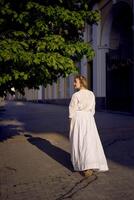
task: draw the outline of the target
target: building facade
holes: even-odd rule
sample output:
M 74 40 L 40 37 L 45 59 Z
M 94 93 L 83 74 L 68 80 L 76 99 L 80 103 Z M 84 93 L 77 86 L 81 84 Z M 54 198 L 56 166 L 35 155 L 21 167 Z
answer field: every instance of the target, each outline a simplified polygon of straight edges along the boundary
M 134 70 L 134 8 L 134 4 L 133 0 L 102 0 L 94 5 L 93 9 L 99 9 L 101 13 L 101 19 L 98 25 L 94 25 L 92 26 L 86 25 L 85 29 L 84 38 L 86 42 L 91 42 L 96 53 L 95 57 L 93 62 L 88 62 L 85 56 L 78 65 L 81 74 L 87 77 L 88 82 L 88 86 L 90 90 L 94 91 L 96 98 L 96 104 L 97 108 L 110 110 L 114 110 L 126 112 L 134 112 Z M 60 78 L 56 84 L 55 82 L 52 86 L 48 85 L 46 89 L 41 85 L 39 90 L 26 90 L 25 99 L 30 100 L 49 102 L 63 104 L 68 104 L 71 96 L 74 91 L 73 86 L 73 74 L 66 79 Z

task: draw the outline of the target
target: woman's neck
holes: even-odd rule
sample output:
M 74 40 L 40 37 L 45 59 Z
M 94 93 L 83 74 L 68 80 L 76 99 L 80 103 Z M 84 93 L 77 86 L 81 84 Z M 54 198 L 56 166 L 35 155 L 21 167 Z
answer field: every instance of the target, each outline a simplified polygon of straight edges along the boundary
M 86 90 L 86 88 L 85 87 L 81 87 L 80 90 Z

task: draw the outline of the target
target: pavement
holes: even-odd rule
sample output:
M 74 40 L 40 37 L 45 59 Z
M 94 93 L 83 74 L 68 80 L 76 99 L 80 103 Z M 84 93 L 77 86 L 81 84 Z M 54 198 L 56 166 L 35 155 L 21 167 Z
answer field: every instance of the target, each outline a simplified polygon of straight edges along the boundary
M 23 102 L 14 102 L 10 101 L 0 106 L 0 200 L 67 200 L 71 199 L 76 200 L 134 200 L 134 117 L 130 115 L 105 112 L 96 112 L 95 118 L 100 136 L 109 166 L 109 171 L 104 173 L 97 173 L 88 178 L 82 177 L 78 172 L 74 172 L 70 160 L 70 145 L 68 137 L 69 130 L 68 113 L 68 108 L 64 106 Z

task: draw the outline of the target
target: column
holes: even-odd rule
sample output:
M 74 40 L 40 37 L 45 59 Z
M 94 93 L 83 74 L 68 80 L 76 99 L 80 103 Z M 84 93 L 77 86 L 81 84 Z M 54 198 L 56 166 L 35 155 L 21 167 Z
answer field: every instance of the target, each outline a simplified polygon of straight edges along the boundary
M 60 89 L 60 99 L 63 99 L 64 97 L 64 79 L 62 78 L 60 78 L 59 91 Z
M 100 23 L 98 26 L 94 25 L 93 26 L 93 45 L 95 52 L 95 57 L 93 61 L 93 89 L 97 97 L 106 97 L 106 54 L 108 51 L 108 47 L 106 46 L 99 46 L 100 42 L 100 34 L 101 28 Z
M 42 87 L 44 86 L 39 86 L 38 95 L 38 100 L 42 100 Z
M 74 88 L 73 84 L 74 80 L 74 76 L 72 75 L 70 75 L 69 78 L 69 97 L 71 97 L 74 92 Z
M 53 83 L 53 99 L 57 99 L 58 95 L 57 94 L 57 84 L 55 83 Z
M 86 56 L 83 56 L 83 57 L 81 61 L 81 75 L 85 76 L 87 79 L 87 60 Z
M 48 99 L 52 99 L 52 86 L 49 84 L 47 88 L 48 88 Z

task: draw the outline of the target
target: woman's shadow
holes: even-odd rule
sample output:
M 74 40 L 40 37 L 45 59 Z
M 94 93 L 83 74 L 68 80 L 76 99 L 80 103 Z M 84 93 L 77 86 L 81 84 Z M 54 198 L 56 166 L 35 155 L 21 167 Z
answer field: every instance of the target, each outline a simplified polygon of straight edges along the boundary
M 48 141 L 48 140 L 40 138 L 41 137 L 33 137 L 30 135 L 25 135 L 25 137 L 28 137 L 28 142 L 29 142 L 33 145 L 34 145 L 40 149 L 40 150 L 44 152 L 52 158 L 61 164 L 68 169 L 73 172 L 74 171 L 73 168 L 70 158 L 70 154 L 62 149 L 59 149 L 61 148 L 55 146 Z

